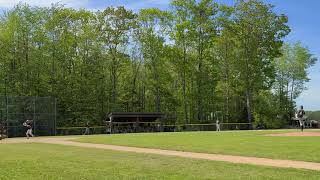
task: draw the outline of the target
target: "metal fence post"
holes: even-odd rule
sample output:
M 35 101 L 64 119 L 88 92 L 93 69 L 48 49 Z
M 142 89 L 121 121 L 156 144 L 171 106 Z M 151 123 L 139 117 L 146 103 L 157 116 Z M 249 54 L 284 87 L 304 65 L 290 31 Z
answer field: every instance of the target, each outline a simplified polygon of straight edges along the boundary
M 36 134 L 36 121 L 35 117 L 36 109 L 35 111 L 36 103 L 36 97 L 33 97 L 33 116 L 34 130 L 34 134 Z
M 8 108 L 8 97 L 6 93 L 6 125 L 7 123 L 6 132 L 6 136 L 9 137 L 9 126 L 8 113 L 9 115 Z
M 56 131 L 56 123 L 57 109 L 57 100 L 55 97 L 54 102 L 54 133 L 55 137 L 57 132 Z

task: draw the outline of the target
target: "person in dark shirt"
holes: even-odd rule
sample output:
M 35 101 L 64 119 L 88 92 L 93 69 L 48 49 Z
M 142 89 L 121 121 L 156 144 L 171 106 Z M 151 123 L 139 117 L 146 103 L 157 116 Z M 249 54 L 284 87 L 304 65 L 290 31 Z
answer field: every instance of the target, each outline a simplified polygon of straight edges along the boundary
M 303 106 L 301 106 L 300 109 L 297 114 L 298 117 L 301 130 L 302 132 L 304 128 L 304 118 L 305 112 L 303 108 Z
M 23 127 L 24 125 L 27 129 L 26 135 L 29 140 L 29 137 L 34 137 L 33 133 L 32 132 L 32 127 L 33 121 L 31 120 L 27 120 L 23 123 Z

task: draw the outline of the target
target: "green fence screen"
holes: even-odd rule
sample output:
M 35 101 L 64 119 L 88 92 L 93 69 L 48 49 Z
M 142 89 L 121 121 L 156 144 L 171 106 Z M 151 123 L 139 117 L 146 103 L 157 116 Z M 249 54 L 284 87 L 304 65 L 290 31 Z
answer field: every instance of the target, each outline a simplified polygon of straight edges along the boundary
M 33 120 L 33 133 L 37 136 L 48 136 L 55 135 L 56 131 L 56 98 L 50 97 L 34 97 L 12 96 L 0 96 L 0 121 L 6 124 L 7 137 L 16 137 L 25 136 L 26 128 L 22 125 L 25 120 L 29 119 Z

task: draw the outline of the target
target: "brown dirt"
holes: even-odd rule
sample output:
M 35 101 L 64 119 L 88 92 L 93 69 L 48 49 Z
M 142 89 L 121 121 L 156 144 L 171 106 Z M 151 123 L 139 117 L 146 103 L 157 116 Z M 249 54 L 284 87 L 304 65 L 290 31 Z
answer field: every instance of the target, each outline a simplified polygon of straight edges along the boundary
M 290 136 L 297 137 L 301 136 L 310 137 L 320 136 L 320 132 L 287 132 L 289 133 L 274 134 L 269 134 L 265 136 Z
M 55 144 L 71 146 L 90 148 L 106 149 L 109 150 L 126 152 L 141 153 L 155 154 L 159 155 L 172 156 L 187 158 L 202 159 L 216 161 L 221 161 L 233 163 L 246 164 L 267 166 L 285 168 L 292 168 L 303 169 L 316 170 L 320 171 L 320 163 L 305 162 L 301 161 L 286 160 L 282 160 L 263 158 L 250 157 L 229 155 L 213 154 L 201 153 L 187 152 L 168 150 L 155 149 L 147 148 L 141 148 L 121 146 L 101 144 L 83 143 L 69 141 L 73 138 L 40 138 L 35 138 L 28 139 L 24 138 L 17 138 L 7 139 L 0 141 L 0 144 L 11 143 L 40 143 Z

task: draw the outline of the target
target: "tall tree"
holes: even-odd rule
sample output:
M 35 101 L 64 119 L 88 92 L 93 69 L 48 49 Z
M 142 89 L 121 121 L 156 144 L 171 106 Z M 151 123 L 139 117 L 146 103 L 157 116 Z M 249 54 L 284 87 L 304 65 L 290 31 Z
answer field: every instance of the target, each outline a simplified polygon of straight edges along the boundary
M 247 117 L 249 123 L 252 123 L 252 94 L 258 92 L 263 89 L 268 88 L 274 77 L 272 62 L 274 58 L 280 56 L 280 49 L 282 45 L 282 38 L 288 34 L 290 30 L 286 24 L 288 20 L 286 16 L 282 15 L 278 15 L 272 11 L 273 5 L 265 4 L 258 0 L 252 0 L 244 1 L 240 0 L 235 6 L 235 12 L 234 17 L 233 30 L 236 34 L 236 38 L 238 46 L 239 60 L 237 68 L 239 72 L 240 78 L 242 80 L 245 93 Z
M 161 75 L 161 71 L 165 71 L 166 69 L 164 62 L 165 51 L 165 39 L 167 32 L 168 25 L 168 21 L 171 17 L 170 13 L 154 8 L 149 9 L 144 9 L 140 11 L 138 19 L 139 19 L 139 26 L 138 39 L 141 45 L 143 57 L 145 64 L 146 68 L 150 69 L 151 80 L 152 78 L 151 85 L 151 90 L 153 94 L 154 98 L 154 110 L 160 113 L 161 109 L 161 91 L 163 91 L 161 86 L 163 81 L 160 76 Z
M 119 70 L 122 64 L 122 60 L 125 59 L 125 49 L 129 42 L 129 34 L 136 26 L 135 20 L 136 16 L 131 10 L 127 10 L 121 6 L 116 8 L 112 7 L 108 7 L 102 12 L 98 13 L 98 19 L 100 35 L 103 40 L 105 48 L 107 47 L 106 51 L 108 56 L 111 60 L 109 66 L 111 81 L 112 90 L 111 93 L 112 98 L 111 101 L 114 107 L 117 103 L 117 89 L 118 77 L 120 73 Z
M 188 55 L 189 57 L 190 46 L 191 44 L 189 36 L 189 31 L 188 31 L 191 27 L 191 19 L 192 17 L 190 9 L 188 6 L 188 2 L 183 0 L 174 0 L 171 4 L 173 8 L 174 14 L 175 20 L 174 18 L 175 26 L 172 33 L 171 32 L 171 37 L 175 42 L 176 47 L 176 51 L 175 53 L 179 55 L 179 61 L 176 62 L 176 67 L 178 74 L 178 78 L 181 79 L 182 83 L 182 93 L 183 109 L 184 119 L 185 123 L 189 123 L 188 107 L 187 86 L 187 76 L 189 65 L 188 61 L 190 61 Z
M 258 0 L 239 0 L 232 6 L 220 5 L 211 0 L 173 0 L 169 11 L 162 11 L 156 8 L 143 9 L 137 14 L 122 7 L 108 7 L 103 11 L 93 12 L 82 9 L 78 10 L 55 4 L 48 8 L 42 7 L 32 7 L 22 3 L 1 14 L 0 23 L 0 92 L 7 95 L 18 96 L 53 96 L 58 98 L 58 110 L 61 126 L 70 125 L 79 125 L 90 119 L 95 124 L 101 123 L 107 113 L 114 111 L 158 111 L 172 115 L 181 123 L 189 123 L 210 120 L 210 112 L 222 111 L 226 118 L 239 122 L 244 119 L 265 123 L 272 127 L 277 127 L 284 124 L 273 120 L 274 116 L 288 118 L 292 115 L 295 99 L 305 88 L 308 77 L 307 69 L 313 65 L 316 60 L 308 49 L 299 44 L 283 45 L 282 38 L 289 33 L 286 16 L 275 14 L 272 5 L 266 4 Z M 280 107 L 272 107 L 276 102 Z
M 291 119 L 293 113 L 294 103 L 294 99 L 298 97 L 305 88 L 305 83 L 309 81 L 307 69 L 314 65 L 317 60 L 310 52 L 307 47 L 303 47 L 300 42 L 292 44 L 285 44 L 282 48 L 282 56 L 276 59 L 274 63 L 276 70 L 276 80 L 274 86 L 278 95 L 279 103 L 279 108 L 282 113 L 288 118 L 286 119 Z

